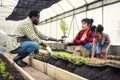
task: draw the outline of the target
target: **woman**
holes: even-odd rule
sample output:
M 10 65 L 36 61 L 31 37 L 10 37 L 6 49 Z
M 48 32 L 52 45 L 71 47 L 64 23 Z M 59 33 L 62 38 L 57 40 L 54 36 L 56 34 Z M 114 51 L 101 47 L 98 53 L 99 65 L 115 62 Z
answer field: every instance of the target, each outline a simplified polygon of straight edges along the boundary
M 97 54 L 97 58 L 107 60 L 107 52 L 109 47 L 110 41 L 109 34 L 108 36 L 105 32 L 104 34 L 103 31 L 104 29 L 102 25 L 98 25 L 98 28 L 97 26 L 93 32 L 94 38 L 93 42 L 92 55 L 92 60 L 94 57 L 95 52 Z
M 73 51 L 73 55 L 75 52 L 78 52 L 79 55 L 82 50 L 81 56 L 82 55 L 83 56 L 87 56 L 91 54 L 90 53 L 91 53 L 92 49 L 93 35 L 91 28 L 93 23 L 93 19 L 85 18 L 86 19 L 82 19 L 81 23 L 82 21 L 82 30 L 79 31 L 79 32 L 72 42 L 68 43 L 67 42 L 67 46 L 76 45 L 76 48 L 74 52 Z M 85 49 L 89 50 L 90 52 L 89 54 L 88 52 L 87 55 L 85 55 L 86 50 Z

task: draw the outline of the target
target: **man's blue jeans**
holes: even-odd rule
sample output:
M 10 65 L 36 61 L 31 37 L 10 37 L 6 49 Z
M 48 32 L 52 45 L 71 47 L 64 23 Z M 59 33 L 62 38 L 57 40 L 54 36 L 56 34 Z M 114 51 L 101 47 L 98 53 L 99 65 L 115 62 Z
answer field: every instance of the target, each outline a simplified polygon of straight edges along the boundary
M 39 48 L 39 44 L 37 42 L 31 41 L 23 41 L 25 42 L 21 42 L 20 46 L 14 50 L 13 50 L 10 52 L 14 54 L 19 53 L 24 53 L 25 52 L 30 53 L 38 49 Z

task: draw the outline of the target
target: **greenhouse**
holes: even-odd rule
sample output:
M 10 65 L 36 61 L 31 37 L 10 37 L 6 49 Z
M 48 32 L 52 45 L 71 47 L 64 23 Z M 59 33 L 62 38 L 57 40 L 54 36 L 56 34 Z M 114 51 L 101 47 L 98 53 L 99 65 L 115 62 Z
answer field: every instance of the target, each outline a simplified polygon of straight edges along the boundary
M 120 80 L 120 34 L 120 0 L 0 0 L 0 80 Z

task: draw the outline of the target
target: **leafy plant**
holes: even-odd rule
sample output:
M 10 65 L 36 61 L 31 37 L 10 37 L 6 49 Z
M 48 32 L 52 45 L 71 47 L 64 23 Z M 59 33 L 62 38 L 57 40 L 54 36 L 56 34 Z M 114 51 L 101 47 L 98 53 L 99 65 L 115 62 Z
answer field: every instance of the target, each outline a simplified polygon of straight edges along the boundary
M 74 63 L 78 64 L 82 62 L 86 62 L 86 61 L 90 60 L 90 58 L 81 56 L 72 56 L 70 53 L 66 52 L 54 52 L 53 55 L 57 57 L 58 56 L 63 57 L 61 58 L 66 58 L 70 61 L 74 62 Z
M 60 20 L 60 24 L 61 32 L 62 30 L 64 37 L 66 33 L 66 32 L 68 29 L 66 22 L 61 18 Z
M 40 49 L 45 49 L 45 47 L 43 46 L 39 46 Z
M 5 77 L 10 73 L 6 72 L 6 69 L 5 62 L 3 62 L 0 58 L 0 72 L 4 78 Z
M 9 78 L 10 80 L 14 78 L 14 76 L 10 75 Z
M 86 61 L 90 60 L 90 58 L 81 56 L 72 56 L 70 53 L 66 52 L 55 51 L 55 53 L 54 51 L 52 56 L 57 58 L 58 57 L 65 58 L 69 60 L 70 61 L 75 62 L 73 63 L 78 64 L 82 62 L 86 62 Z M 37 58 L 38 60 L 47 61 L 49 60 L 50 56 L 47 54 L 43 54 L 45 53 L 41 54 L 43 53 L 39 54 L 38 53 Z

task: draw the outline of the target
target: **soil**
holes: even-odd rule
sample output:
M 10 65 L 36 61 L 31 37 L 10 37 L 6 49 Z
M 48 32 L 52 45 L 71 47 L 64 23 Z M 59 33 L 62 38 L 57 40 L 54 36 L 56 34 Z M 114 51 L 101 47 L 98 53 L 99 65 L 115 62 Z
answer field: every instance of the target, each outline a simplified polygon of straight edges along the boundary
M 69 62 L 67 66 L 66 66 L 68 71 L 73 72 L 75 70 L 76 66 L 76 64 L 75 66 L 73 62 Z
M 120 69 L 115 69 L 111 67 L 107 66 L 103 66 L 103 67 L 99 65 L 98 64 L 98 68 L 97 65 L 95 66 L 86 65 L 84 62 L 82 65 L 82 63 L 78 65 L 73 63 L 74 62 L 71 62 L 65 59 L 56 58 L 56 59 L 52 57 L 50 57 L 50 58 L 47 62 L 53 65 L 66 70 L 81 76 L 86 78 L 90 80 L 109 80 L 107 79 L 112 80 L 120 80 L 120 76 L 119 72 L 120 74 Z
M 5 71 L 9 73 L 6 77 L 3 77 L 1 73 L 0 74 L 0 80 L 25 80 L 22 76 L 17 69 L 16 70 L 12 64 L 10 64 L 10 63 L 4 56 L 0 54 L 0 59 L 2 59 L 2 61 L 6 63 L 5 66 L 6 66 L 6 70 Z M 9 78 L 12 77 L 11 79 Z
M 63 69 L 67 70 L 69 68 L 65 67 L 68 65 L 68 61 L 66 60 L 60 59 L 60 57 L 54 65 Z
M 99 68 L 95 67 L 97 68 L 93 67 L 89 67 L 85 65 L 80 67 L 79 67 L 75 69 L 74 73 L 78 75 L 82 76 L 90 80 L 120 80 L 120 74 L 119 73 L 120 71 L 111 70 L 110 68 Z

